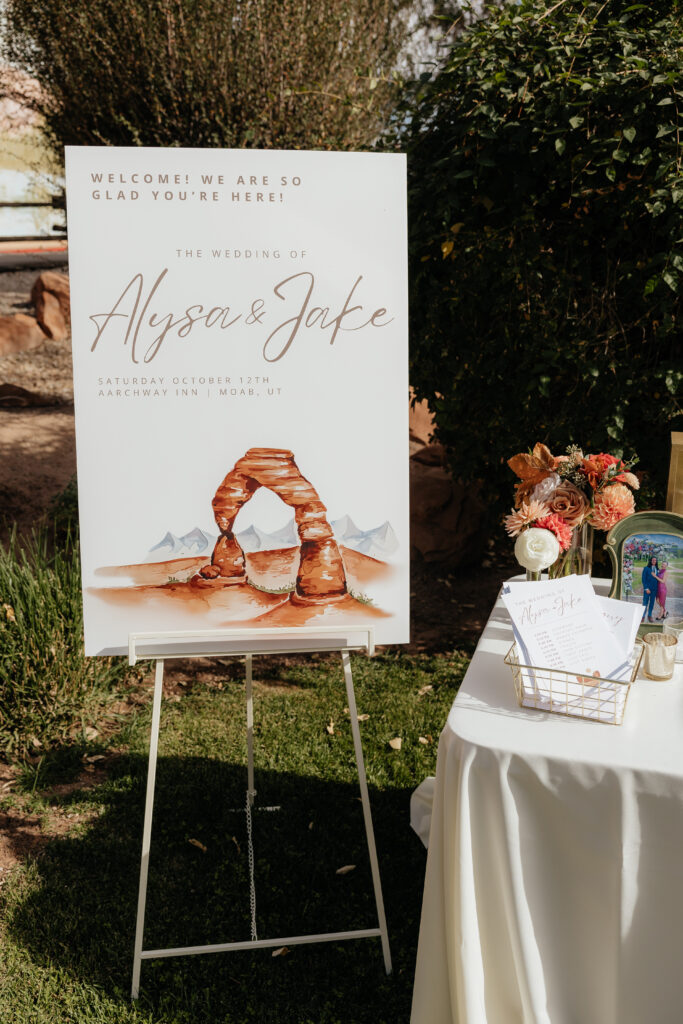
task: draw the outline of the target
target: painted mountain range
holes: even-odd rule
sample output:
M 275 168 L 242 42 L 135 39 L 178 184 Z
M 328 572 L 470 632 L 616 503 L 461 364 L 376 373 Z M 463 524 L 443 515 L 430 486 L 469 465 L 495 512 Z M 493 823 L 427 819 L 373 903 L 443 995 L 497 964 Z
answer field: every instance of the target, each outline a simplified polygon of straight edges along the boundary
M 383 559 L 394 553 L 398 547 L 398 541 L 394 531 L 389 522 L 387 521 L 371 530 L 361 531 L 349 516 L 345 515 L 331 524 L 336 540 L 347 547 L 375 558 Z
M 330 523 L 335 537 L 340 544 L 373 558 L 384 560 L 393 554 L 398 548 L 398 542 L 394 531 L 388 520 L 373 529 L 361 531 L 350 517 L 346 515 Z M 218 535 L 196 527 L 188 533 L 181 536 L 169 532 L 156 544 L 149 551 L 145 561 L 159 561 L 205 554 L 211 555 Z M 279 530 L 267 533 L 253 525 L 236 534 L 236 538 L 245 553 L 296 547 L 299 543 L 294 517 Z
M 216 540 L 216 535 L 195 527 L 192 531 L 180 537 L 169 532 L 155 545 L 149 551 L 147 561 L 161 561 L 171 558 L 190 557 L 212 551 Z

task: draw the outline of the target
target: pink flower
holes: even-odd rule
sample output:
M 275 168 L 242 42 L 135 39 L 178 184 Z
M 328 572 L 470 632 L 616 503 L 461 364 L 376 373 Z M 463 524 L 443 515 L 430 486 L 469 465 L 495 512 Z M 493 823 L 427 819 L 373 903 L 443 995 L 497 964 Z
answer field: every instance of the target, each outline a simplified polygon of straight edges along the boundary
M 537 520 L 535 525 L 540 528 L 544 528 L 550 530 L 556 537 L 560 545 L 561 551 L 566 551 L 571 544 L 572 534 L 572 530 L 565 521 L 559 514 L 554 513 Z
M 595 528 L 607 531 L 618 522 L 635 511 L 633 494 L 623 483 L 614 483 L 596 493 L 593 514 L 590 521 Z
M 540 517 L 543 517 L 548 511 L 548 506 L 543 502 L 532 499 L 528 502 L 522 502 L 520 508 L 511 512 L 504 520 L 505 528 L 508 534 L 512 537 L 516 537 L 524 529 Z

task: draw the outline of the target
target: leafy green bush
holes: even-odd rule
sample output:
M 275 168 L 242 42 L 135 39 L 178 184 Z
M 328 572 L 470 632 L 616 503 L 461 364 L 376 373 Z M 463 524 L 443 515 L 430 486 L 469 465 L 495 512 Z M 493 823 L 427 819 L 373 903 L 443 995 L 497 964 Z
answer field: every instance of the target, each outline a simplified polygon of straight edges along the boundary
M 84 654 L 80 560 L 77 544 L 68 544 L 50 553 L 47 530 L 42 529 L 29 544 L 20 548 L 13 536 L 7 548 L 0 547 L 0 750 L 9 755 L 18 756 L 39 746 L 46 747 L 71 740 L 92 720 L 114 686 L 125 679 L 128 669 L 124 659 L 86 658 Z
M 640 455 L 639 469 L 651 472 L 656 502 L 663 502 L 671 430 L 681 425 L 683 248 L 683 28 L 677 2 L 635 3 L 630 0 L 523 0 L 492 9 L 463 33 L 436 75 L 421 80 L 405 113 L 399 144 L 408 146 L 412 276 L 412 382 L 419 398 L 427 398 L 435 413 L 438 437 L 449 449 L 453 469 L 466 480 L 485 479 L 491 502 L 510 499 L 512 481 L 506 459 L 542 440 L 558 455 L 571 440 L 588 450 Z
M 415 0 L 301 0 L 296 4 L 245 0 L 73 0 L 68 5 L 59 0 L 10 0 L 3 6 L 7 25 L 5 57 L 37 77 L 44 91 L 34 101 L 56 150 L 65 144 L 94 145 L 321 147 L 347 148 L 371 143 L 396 101 L 393 71 L 399 51 L 410 33 L 409 16 Z

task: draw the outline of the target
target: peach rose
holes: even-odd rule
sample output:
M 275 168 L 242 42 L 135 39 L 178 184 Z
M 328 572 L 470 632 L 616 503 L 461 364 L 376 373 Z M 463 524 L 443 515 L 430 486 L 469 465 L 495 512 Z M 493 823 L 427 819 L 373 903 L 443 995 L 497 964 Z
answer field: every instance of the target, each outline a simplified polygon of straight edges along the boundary
M 565 481 L 559 485 L 548 500 L 549 512 L 558 514 L 572 529 L 578 525 L 584 520 L 590 509 L 590 504 L 584 494 L 572 483 Z

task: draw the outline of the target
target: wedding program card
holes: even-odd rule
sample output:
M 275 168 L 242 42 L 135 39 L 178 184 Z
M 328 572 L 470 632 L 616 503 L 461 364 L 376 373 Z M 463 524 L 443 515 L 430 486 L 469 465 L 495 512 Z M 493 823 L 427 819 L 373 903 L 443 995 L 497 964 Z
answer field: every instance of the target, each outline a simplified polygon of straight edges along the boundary
M 408 387 L 405 157 L 398 154 L 90 147 L 66 147 L 74 377 L 86 654 L 124 653 L 130 632 L 365 625 L 374 627 L 378 644 L 409 640 Z
M 509 611 L 522 662 L 538 668 L 521 668 L 523 706 L 613 723 L 623 716 L 628 690 L 622 683 L 630 678 L 633 666 L 633 649 L 642 615 L 642 607 L 596 595 L 588 576 L 572 576 L 558 580 L 505 584 L 503 599 Z
M 596 595 L 597 601 L 606 622 L 624 658 L 627 660 L 633 649 L 642 620 L 645 607 L 627 602 Z
M 552 581 L 508 583 L 504 588 L 502 596 L 511 618 L 515 634 L 525 664 L 562 671 L 577 671 L 589 676 L 597 675 L 613 679 L 624 670 L 625 652 L 606 623 L 589 577 L 573 575 Z

